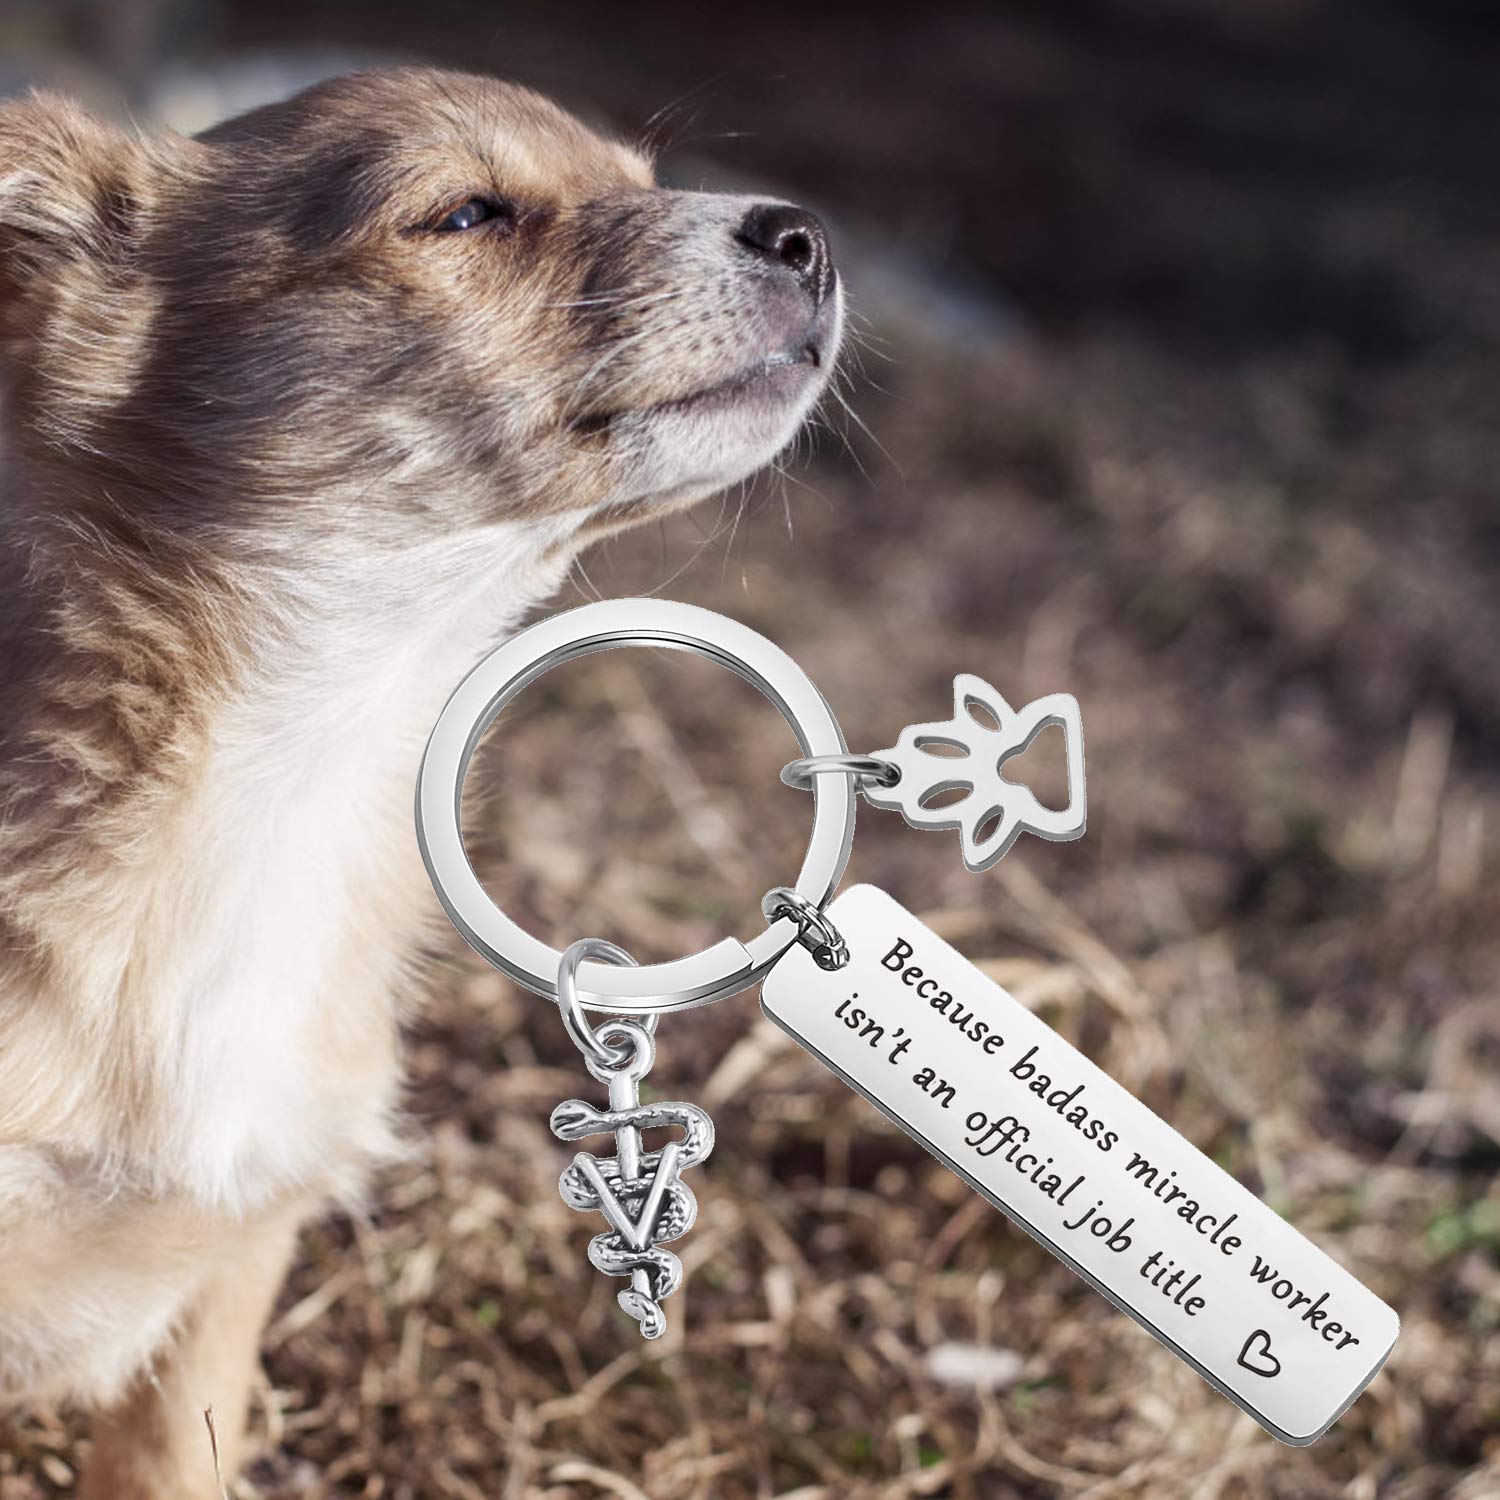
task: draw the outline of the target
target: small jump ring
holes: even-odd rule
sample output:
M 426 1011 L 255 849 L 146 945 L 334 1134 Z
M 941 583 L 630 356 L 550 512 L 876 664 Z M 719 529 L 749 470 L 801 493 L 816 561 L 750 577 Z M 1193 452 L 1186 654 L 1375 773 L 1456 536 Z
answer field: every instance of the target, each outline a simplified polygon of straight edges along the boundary
M 618 1070 L 632 1064 L 632 1051 L 618 1045 L 612 1046 L 602 1039 L 602 1033 L 617 1032 L 617 1022 L 610 1021 L 603 1024 L 596 1033 L 586 1018 L 578 997 L 577 972 L 582 962 L 592 959 L 633 967 L 637 961 L 621 947 L 601 939 L 589 938 L 573 943 L 561 956 L 557 981 L 558 1004 L 568 1033 L 591 1067 L 595 1063 L 606 1069 Z M 660 1012 L 653 1012 L 640 1019 L 639 1030 L 649 1042 L 653 1037 L 660 1018 Z M 638 1060 L 641 1050 L 637 1041 L 634 1049 Z
M 761 900 L 762 913 L 769 923 L 785 916 L 796 922 L 799 930 L 798 941 L 808 948 L 819 967 L 831 971 L 841 968 L 850 960 L 846 940 L 822 910 L 801 896 L 792 887 L 773 887 Z
M 847 754 L 829 754 L 799 758 L 787 764 L 780 773 L 780 778 L 785 784 L 804 791 L 813 791 L 816 776 L 821 773 L 838 772 L 853 778 L 856 791 L 863 791 L 868 784 L 892 788 L 900 778 L 900 768 L 893 763 L 874 756 Z
M 606 1021 L 596 1031 L 596 1038 L 602 1043 L 616 1042 L 625 1052 L 624 1060 L 605 1065 L 591 1055 L 584 1053 L 585 1068 L 600 1082 L 609 1083 L 622 1075 L 636 1081 L 644 1078 L 654 1065 L 656 1051 L 652 1025 L 659 1013 L 653 1013 L 646 1023 L 623 1018 Z

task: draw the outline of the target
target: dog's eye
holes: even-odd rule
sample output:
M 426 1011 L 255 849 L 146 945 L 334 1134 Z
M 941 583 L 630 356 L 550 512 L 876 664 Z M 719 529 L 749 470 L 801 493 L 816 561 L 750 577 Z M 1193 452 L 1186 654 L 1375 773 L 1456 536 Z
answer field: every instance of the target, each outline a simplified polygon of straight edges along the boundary
M 513 206 L 499 200 L 476 197 L 468 200 L 451 210 L 432 227 L 438 232 L 457 232 L 472 229 L 484 223 L 499 220 L 513 220 L 515 216 Z

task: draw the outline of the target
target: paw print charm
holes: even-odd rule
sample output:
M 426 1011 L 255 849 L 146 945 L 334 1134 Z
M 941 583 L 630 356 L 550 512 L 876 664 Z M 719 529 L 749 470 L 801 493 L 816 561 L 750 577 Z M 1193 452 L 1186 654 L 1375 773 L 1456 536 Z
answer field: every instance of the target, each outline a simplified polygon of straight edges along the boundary
M 861 787 L 871 806 L 899 810 L 910 826 L 927 829 L 959 829 L 965 866 L 976 874 L 998 863 L 1024 831 L 1055 842 L 1076 839 L 1086 831 L 1086 804 L 1082 726 L 1078 702 L 1071 694 L 1053 693 L 1014 711 L 995 689 L 972 673 L 956 677 L 954 714 L 950 720 L 907 727 L 894 747 L 876 752 L 873 758 L 900 771 L 888 785 L 872 778 Z M 1055 725 L 1064 731 L 1068 801 L 1061 811 L 1045 808 L 1027 786 L 1004 777 L 1005 762 L 1023 753 L 1041 731 Z M 962 788 L 968 795 L 939 806 L 929 805 L 942 796 Z

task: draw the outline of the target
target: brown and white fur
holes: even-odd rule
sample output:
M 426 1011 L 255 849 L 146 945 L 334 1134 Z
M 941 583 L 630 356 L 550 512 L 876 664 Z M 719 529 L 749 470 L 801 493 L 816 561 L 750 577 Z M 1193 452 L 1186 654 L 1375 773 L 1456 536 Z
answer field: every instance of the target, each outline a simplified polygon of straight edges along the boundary
M 785 204 L 655 188 L 648 161 L 521 88 L 463 74 L 403 70 L 339 79 L 190 139 L 128 136 L 47 95 L 0 106 L 0 1397 L 16 1402 L 83 1402 L 100 1412 L 84 1494 L 116 1500 L 205 1500 L 214 1490 L 201 1413 L 211 1404 L 231 1468 L 259 1337 L 302 1217 L 331 1197 L 352 1194 L 391 1146 L 409 962 L 431 904 L 410 824 L 413 780 L 423 740 L 446 694 L 474 659 L 552 592 L 589 539 L 707 495 L 765 465 L 792 437 L 825 383 L 840 338 L 841 294 L 817 220 Z

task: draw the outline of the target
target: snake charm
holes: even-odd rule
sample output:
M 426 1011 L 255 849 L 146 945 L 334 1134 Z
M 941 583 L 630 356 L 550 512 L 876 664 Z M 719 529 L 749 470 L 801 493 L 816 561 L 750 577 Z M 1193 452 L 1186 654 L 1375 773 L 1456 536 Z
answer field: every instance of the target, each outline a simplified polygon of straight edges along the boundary
M 551 1115 L 550 1128 L 564 1142 L 612 1132 L 616 1139 L 616 1157 L 602 1159 L 581 1151 L 559 1178 L 561 1197 L 574 1210 L 601 1212 L 611 1227 L 591 1240 L 588 1253 L 592 1264 L 607 1275 L 631 1277 L 631 1286 L 617 1294 L 621 1307 L 639 1323 L 644 1337 L 659 1338 L 667 1326 L 660 1304 L 681 1285 L 683 1272 L 679 1257 L 659 1247 L 684 1235 L 697 1217 L 695 1195 L 681 1182 L 679 1172 L 704 1160 L 714 1148 L 714 1126 L 706 1111 L 685 1102 L 638 1103 L 638 1078 L 621 1071 L 609 1076 L 610 1108 L 601 1110 L 577 1098 L 560 1103 Z M 675 1127 L 683 1129 L 683 1137 L 649 1153 L 641 1150 L 641 1130 Z

